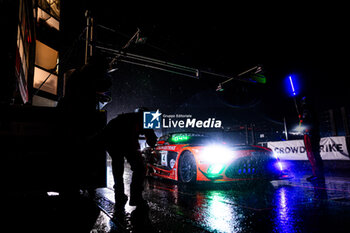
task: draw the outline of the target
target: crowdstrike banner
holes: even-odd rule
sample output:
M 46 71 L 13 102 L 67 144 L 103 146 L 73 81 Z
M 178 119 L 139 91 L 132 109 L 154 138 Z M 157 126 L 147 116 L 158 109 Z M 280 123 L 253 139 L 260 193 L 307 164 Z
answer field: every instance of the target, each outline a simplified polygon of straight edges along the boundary
M 308 160 L 303 140 L 292 140 L 288 141 L 282 141 L 268 142 L 267 147 L 273 150 L 278 155 L 280 159 L 291 160 Z M 320 143 L 320 152 L 322 159 L 327 160 L 350 160 L 345 137 L 339 136 L 337 137 L 329 137 L 321 138 Z

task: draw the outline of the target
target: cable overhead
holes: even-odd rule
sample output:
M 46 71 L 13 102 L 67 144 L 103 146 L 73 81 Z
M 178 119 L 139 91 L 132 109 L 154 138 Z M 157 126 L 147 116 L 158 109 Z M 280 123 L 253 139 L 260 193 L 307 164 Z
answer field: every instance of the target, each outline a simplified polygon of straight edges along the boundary
M 110 68 L 108 72 L 111 73 L 118 69 L 114 66 L 117 61 L 149 68 L 163 71 L 183 76 L 199 79 L 200 76 L 204 74 L 208 76 L 212 76 L 220 78 L 226 78 L 227 80 L 223 82 L 219 83 L 217 90 L 223 91 L 222 85 L 233 80 L 252 83 L 257 83 L 256 79 L 248 78 L 249 79 L 241 77 L 248 73 L 253 72 L 256 74 L 261 73 L 262 69 L 261 66 L 256 66 L 241 73 L 235 76 L 230 76 L 190 67 L 185 66 L 169 62 L 148 57 L 130 53 L 126 53 L 125 50 L 133 43 L 144 43 L 146 38 L 140 37 L 141 31 L 138 27 L 137 30 L 124 46 L 119 50 L 111 48 L 101 45 L 95 45 L 95 48 L 114 55 L 114 56 L 109 65 Z M 126 36 L 114 29 L 109 28 L 99 24 L 98 26 L 103 29 L 116 33 Z
M 169 62 L 148 57 L 130 53 L 128 53 L 118 50 L 101 46 L 96 46 L 96 48 L 102 50 L 115 56 L 113 63 L 117 60 L 126 63 L 154 69 L 163 71 L 179 75 L 199 79 L 203 74 L 205 75 L 228 79 L 218 84 L 222 85 L 234 80 L 245 82 L 254 83 L 258 83 L 250 78 L 244 78 L 244 75 L 252 73 L 255 74 L 262 72 L 262 66 L 255 66 L 235 76 L 230 76 L 190 67 L 185 66 Z M 109 72 L 114 72 L 116 69 L 112 67 Z

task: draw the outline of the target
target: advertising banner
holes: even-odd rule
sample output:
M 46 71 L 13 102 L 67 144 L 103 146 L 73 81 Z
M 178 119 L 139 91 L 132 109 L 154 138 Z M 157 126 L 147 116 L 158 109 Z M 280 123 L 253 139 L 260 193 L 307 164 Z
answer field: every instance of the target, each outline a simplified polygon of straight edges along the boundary
M 274 151 L 278 155 L 280 159 L 291 160 L 308 160 L 303 140 L 291 140 L 287 141 L 280 141 L 268 142 L 267 147 Z M 321 138 L 320 143 L 320 151 L 322 159 L 327 160 L 350 160 L 345 137 L 341 136 L 335 137 L 329 137 Z

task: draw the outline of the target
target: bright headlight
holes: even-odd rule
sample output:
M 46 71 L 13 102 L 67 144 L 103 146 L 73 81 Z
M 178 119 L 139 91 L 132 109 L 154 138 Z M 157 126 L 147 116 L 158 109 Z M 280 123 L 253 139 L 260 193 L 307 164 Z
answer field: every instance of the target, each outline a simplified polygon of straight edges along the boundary
M 226 147 L 221 145 L 212 145 L 204 147 L 200 154 L 200 158 L 201 162 L 205 163 L 216 164 L 225 164 L 229 162 L 233 157 L 234 155 L 233 151 Z

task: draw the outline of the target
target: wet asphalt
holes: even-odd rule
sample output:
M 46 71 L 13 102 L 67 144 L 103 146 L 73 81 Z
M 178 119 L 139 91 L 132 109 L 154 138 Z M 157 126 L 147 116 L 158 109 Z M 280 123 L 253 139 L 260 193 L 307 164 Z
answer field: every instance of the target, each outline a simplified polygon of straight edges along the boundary
M 312 173 L 308 161 L 284 161 L 283 165 L 290 175 L 291 179 L 268 182 L 241 183 L 221 184 L 200 184 L 193 186 L 184 186 L 171 181 L 153 178 L 148 178 L 145 183 L 144 198 L 148 200 L 150 209 L 141 213 L 141 219 L 133 223 L 129 218 L 137 211 L 126 203 L 124 216 L 117 215 L 114 208 L 115 202 L 112 189 L 98 189 L 95 196 L 97 202 L 114 223 L 125 223 L 119 225 L 119 229 L 124 227 L 124 230 L 145 232 L 144 230 L 159 232 L 350 232 L 350 226 L 350 165 L 348 161 L 325 161 L 325 168 L 326 180 L 322 182 L 307 182 L 306 178 Z M 128 169 L 124 176 L 125 181 L 130 182 L 131 173 Z M 108 208 L 104 208 L 107 204 Z
M 125 207 L 118 206 L 118 200 L 114 200 L 114 194 L 112 188 L 100 188 L 90 192 L 82 191 L 73 195 L 66 195 L 52 196 L 33 194 L 16 194 L 6 198 L 2 209 L 5 214 L 3 227 L 11 230 L 1 232 L 350 232 L 350 182 L 348 162 L 326 163 L 326 182 L 307 182 L 306 177 L 310 175 L 309 165 L 305 162 L 285 162 L 285 166 L 293 178 L 279 181 L 251 183 L 237 183 L 221 185 L 212 185 L 202 184 L 194 186 L 184 186 L 173 182 L 160 179 L 148 178 L 145 182 L 144 198 L 149 202 L 149 208 L 138 209 L 130 206 L 126 203 Z M 127 183 L 130 183 L 131 171 L 127 168 L 124 175 L 126 182 L 126 192 L 129 192 Z

